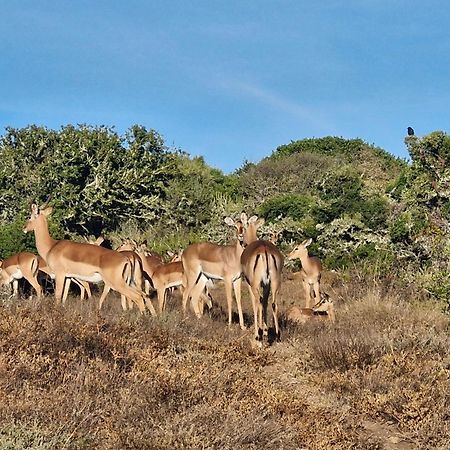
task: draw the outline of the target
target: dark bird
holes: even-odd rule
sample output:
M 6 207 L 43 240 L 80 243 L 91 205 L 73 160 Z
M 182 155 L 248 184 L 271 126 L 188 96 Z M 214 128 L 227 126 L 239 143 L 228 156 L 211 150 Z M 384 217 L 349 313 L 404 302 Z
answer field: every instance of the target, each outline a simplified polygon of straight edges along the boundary
M 413 128 L 409 126 L 407 129 L 408 136 L 413 136 L 414 134 L 414 130 Z

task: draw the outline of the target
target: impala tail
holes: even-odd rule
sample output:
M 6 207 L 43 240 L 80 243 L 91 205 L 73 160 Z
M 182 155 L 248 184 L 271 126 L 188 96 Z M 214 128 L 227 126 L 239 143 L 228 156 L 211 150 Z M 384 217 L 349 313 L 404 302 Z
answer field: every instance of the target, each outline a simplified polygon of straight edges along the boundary
M 264 253 L 258 253 L 255 258 L 253 266 L 253 273 L 255 278 L 259 276 L 260 280 L 260 284 L 264 285 L 268 285 L 271 283 L 271 279 L 278 273 L 278 265 L 276 257 L 272 253 L 268 254 L 267 249 L 265 249 Z

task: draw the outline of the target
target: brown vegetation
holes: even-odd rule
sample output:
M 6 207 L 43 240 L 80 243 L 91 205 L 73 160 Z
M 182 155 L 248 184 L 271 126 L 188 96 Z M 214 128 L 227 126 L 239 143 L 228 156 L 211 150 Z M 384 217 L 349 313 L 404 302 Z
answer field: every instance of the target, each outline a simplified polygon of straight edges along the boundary
M 282 330 L 281 342 L 262 349 L 255 348 L 252 331 L 241 331 L 236 321 L 230 328 L 226 324 L 226 301 L 221 288 L 214 292 L 218 302 L 210 314 L 197 321 L 193 314 L 185 319 L 179 311 L 180 299 L 173 299 L 161 318 L 139 317 L 137 311 L 121 312 L 118 298 L 109 302 L 99 314 L 94 303 L 71 298 L 66 308 L 56 306 L 52 297 L 39 301 L 5 299 L 0 312 L 0 448 L 61 449 L 185 448 L 194 449 L 271 449 L 401 449 L 448 448 L 450 388 L 450 372 L 448 318 L 427 303 L 412 300 L 415 292 L 376 283 L 345 283 L 325 277 L 324 288 L 332 294 L 336 309 L 336 322 L 312 321 L 296 326 L 288 323 Z M 292 303 L 304 304 L 298 293 L 302 292 L 299 280 L 285 280 L 280 294 L 282 315 Z M 249 298 L 243 298 L 245 318 L 251 317 Z

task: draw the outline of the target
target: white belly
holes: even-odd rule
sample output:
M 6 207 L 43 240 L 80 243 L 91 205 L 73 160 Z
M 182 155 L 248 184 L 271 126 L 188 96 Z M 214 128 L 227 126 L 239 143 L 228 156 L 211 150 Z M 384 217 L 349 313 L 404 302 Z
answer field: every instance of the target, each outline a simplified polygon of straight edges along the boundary
M 170 283 L 165 286 L 166 289 L 174 287 L 177 287 L 182 285 L 182 282 L 180 281 L 175 281 Z
M 23 274 L 20 269 L 17 269 L 15 272 L 10 275 L 10 282 L 14 280 L 18 280 L 23 278 Z
M 202 272 L 208 279 L 213 280 L 224 280 L 224 278 L 223 277 L 216 274 L 212 274 L 204 271 Z M 237 272 L 232 278 L 232 280 L 233 282 L 237 280 L 241 276 L 241 272 Z
M 208 278 L 214 280 L 223 280 L 223 277 L 219 276 L 220 275 L 213 274 L 203 271 L 201 272 Z
M 94 273 L 94 274 L 89 276 L 87 275 L 72 274 L 68 274 L 67 273 L 66 278 L 75 278 L 79 280 L 95 283 L 101 282 L 103 280 L 100 274 L 98 273 Z

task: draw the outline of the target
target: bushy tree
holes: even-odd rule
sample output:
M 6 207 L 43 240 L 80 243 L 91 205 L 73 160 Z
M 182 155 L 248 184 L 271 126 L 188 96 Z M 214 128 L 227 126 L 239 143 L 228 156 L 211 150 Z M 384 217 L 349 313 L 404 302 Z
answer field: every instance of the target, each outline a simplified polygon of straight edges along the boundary
M 163 140 L 156 131 L 148 130 L 141 126 L 133 126 L 124 138 L 108 127 L 75 126 L 68 125 L 57 131 L 35 126 L 20 129 L 8 128 L 0 143 L 0 157 L 2 161 L 0 172 L 0 209 L 2 222 L 7 223 L 15 218 L 19 212 L 27 209 L 31 200 L 42 200 L 52 194 L 52 203 L 55 207 L 55 219 L 60 221 L 68 231 L 97 235 L 101 231 L 114 229 L 120 221 L 132 218 L 151 222 L 161 213 L 165 186 L 173 175 L 173 156 L 164 145 Z

